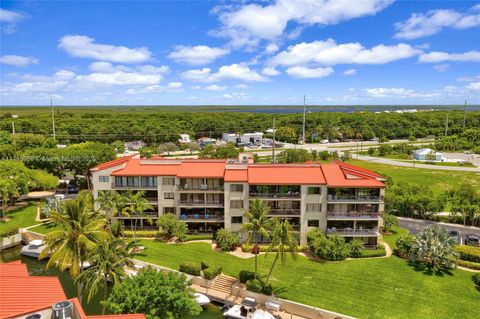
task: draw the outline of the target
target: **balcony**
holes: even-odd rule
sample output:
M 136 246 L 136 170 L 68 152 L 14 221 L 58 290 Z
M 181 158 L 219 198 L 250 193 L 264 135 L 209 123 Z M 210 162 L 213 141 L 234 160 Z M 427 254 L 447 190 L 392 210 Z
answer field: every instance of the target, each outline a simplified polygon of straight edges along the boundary
M 222 215 L 216 215 L 208 214 L 204 213 L 206 214 L 181 214 L 179 218 L 181 220 L 187 222 L 223 222 L 224 220 L 224 216 Z
M 224 205 L 224 201 L 212 201 L 206 200 L 208 201 L 200 200 L 180 200 L 180 205 L 183 206 L 204 206 L 223 207 Z
M 378 220 L 380 214 L 377 212 L 360 211 L 338 212 L 332 211 L 328 211 L 327 215 L 327 219 L 332 220 Z
M 142 214 L 129 214 L 129 216 L 125 215 L 120 215 L 112 217 L 114 218 L 126 219 L 130 219 L 149 218 L 154 218 L 158 217 L 158 212 L 156 211 L 148 211 L 150 212 L 145 212 Z
M 276 199 L 287 198 L 287 199 L 292 198 L 296 198 L 300 199 L 300 192 L 277 193 L 264 193 L 250 192 L 249 195 L 252 198 L 272 199 Z
M 376 202 L 381 202 L 384 200 L 383 196 L 366 196 L 344 195 L 333 195 L 329 194 L 327 197 L 327 201 L 329 202 L 344 203 L 363 203 L 361 202 L 369 203 L 373 202 L 378 203 Z
M 178 191 L 185 192 L 222 192 L 225 190 L 224 189 L 223 185 L 209 185 L 205 184 L 201 185 L 191 185 L 186 184 L 182 185 L 178 185 Z
M 336 233 L 337 234 L 341 236 L 348 237 L 365 237 L 380 236 L 379 230 L 378 227 L 367 229 L 357 228 L 359 229 L 348 228 L 344 228 L 338 229 L 334 227 L 330 227 L 332 228 L 327 228 L 327 235 Z
M 268 215 L 278 216 L 280 215 L 287 216 L 291 215 L 298 216 L 300 215 L 300 209 L 270 209 Z

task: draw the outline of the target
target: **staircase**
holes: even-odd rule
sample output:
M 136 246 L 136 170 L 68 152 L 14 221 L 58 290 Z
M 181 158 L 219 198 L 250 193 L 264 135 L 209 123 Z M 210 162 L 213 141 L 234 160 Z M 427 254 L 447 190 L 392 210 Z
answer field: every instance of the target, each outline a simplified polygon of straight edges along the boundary
M 211 290 L 215 290 L 226 294 L 227 295 L 231 295 L 232 293 L 232 287 L 237 281 L 237 279 L 232 277 L 226 276 L 222 274 L 221 274 L 215 278 L 212 284 L 209 289 L 211 292 Z

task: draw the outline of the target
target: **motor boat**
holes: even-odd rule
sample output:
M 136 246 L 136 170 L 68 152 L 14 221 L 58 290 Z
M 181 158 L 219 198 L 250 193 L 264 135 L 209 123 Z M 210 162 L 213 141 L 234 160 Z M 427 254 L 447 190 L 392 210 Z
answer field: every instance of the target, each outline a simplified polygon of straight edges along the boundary
M 205 295 L 200 293 L 194 293 L 194 298 L 198 305 L 203 306 L 204 306 L 210 303 L 210 299 Z
M 40 254 L 43 250 L 45 247 L 45 245 L 41 239 L 37 239 L 39 240 L 33 240 L 29 242 L 27 246 L 22 247 L 21 252 L 22 255 L 29 256 L 29 257 L 38 258 Z
M 242 300 L 241 305 L 235 305 L 223 313 L 226 318 L 233 319 L 276 319 L 273 315 L 266 311 L 258 309 L 256 309 L 257 303 L 254 298 L 247 297 Z

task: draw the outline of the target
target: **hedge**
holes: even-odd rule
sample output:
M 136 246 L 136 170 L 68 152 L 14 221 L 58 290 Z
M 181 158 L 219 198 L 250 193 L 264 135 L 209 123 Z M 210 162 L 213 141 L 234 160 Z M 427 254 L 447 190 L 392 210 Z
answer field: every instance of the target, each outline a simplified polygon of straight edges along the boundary
M 253 246 L 252 244 L 242 244 L 241 248 L 243 252 L 250 253 L 251 253 Z M 300 252 L 305 252 L 309 249 L 305 246 L 300 245 L 298 246 L 297 247 L 297 251 Z M 268 248 L 268 245 L 258 245 L 260 250 L 260 252 L 267 252 Z
M 472 277 L 473 282 L 474 280 L 474 284 L 480 287 L 480 273 L 476 273 L 478 274 L 474 274 Z
M 243 270 L 239 272 L 239 279 L 240 283 L 246 283 L 247 281 L 255 278 L 255 273 L 253 271 Z
M 476 263 L 480 263 L 480 247 L 469 246 L 465 245 L 460 245 L 456 247 L 456 251 L 460 254 L 460 259 L 466 261 L 474 262 Z
M 383 248 L 379 248 L 375 249 L 364 249 L 360 250 L 361 255 L 358 258 L 380 257 L 382 257 L 386 256 L 386 250 Z
M 205 279 L 212 280 L 222 272 L 222 267 L 218 265 L 213 265 L 203 270 L 203 276 Z
M 460 266 L 472 269 L 479 270 L 480 270 L 480 263 L 473 262 L 469 261 L 462 260 L 458 260 L 457 263 L 458 266 Z
M 246 282 L 246 286 L 247 290 L 257 293 L 262 293 L 263 289 L 263 285 L 261 281 L 258 279 L 251 279 Z
M 185 241 L 202 240 L 211 240 L 213 239 L 213 235 L 211 234 L 195 234 L 191 235 L 186 235 Z
M 135 231 L 135 237 L 159 237 L 160 235 L 159 231 L 157 230 L 152 230 L 154 231 L 148 230 L 138 230 L 140 231 Z M 133 232 L 128 230 L 125 230 L 124 233 L 126 237 L 133 237 Z
M 201 264 L 197 262 L 182 262 L 180 265 L 179 270 L 182 272 L 193 275 L 198 276 L 201 274 Z

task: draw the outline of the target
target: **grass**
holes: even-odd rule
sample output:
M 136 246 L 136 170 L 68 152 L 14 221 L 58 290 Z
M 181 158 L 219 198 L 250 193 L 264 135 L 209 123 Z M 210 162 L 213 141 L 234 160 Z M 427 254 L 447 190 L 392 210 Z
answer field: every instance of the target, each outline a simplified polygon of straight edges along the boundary
M 22 228 L 30 226 L 41 223 L 36 221 L 35 222 L 36 214 L 36 205 L 32 203 L 27 206 L 20 208 L 7 212 L 6 217 L 10 220 L 6 221 L 0 221 L 0 237 L 4 237 L 16 231 L 20 228 Z
M 390 177 L 395 183 L 402 182 L 414 183 L 423 186 L 430 186 L 437 195 L 452 186 L 457 186 L 463 183 L 469 183 L 476 187 L 480 187 L 480 173 L 472 172 L 435 170 L 418 168 L 412 168 L 389 165 L 375 163 L 353 159 L 348 161 L 349 164 L 356 165 L 376 172 L 386 177 Z
M 285 265 L 278 264 L 273 273 L 272 283 L 277 287 L 284 287 L 278 296 L 295 301 L 362 318 L 475 318 L 480 310 L 480 291 L 475 288 L 472 282 L 470 273 L 459 270 L 455 270 L 434 275 L 409 265 L 407 261 L 394 256 L 389 258 L 367 259 L 320 263 L 298 255 L 295 261 L 289 256 Z M 222 265 L 225 274 L 237 277 L 240 270 L 253 270 L 254 264 L 253 259 L 240 259 L 230 254 L 212 251 L 210 245 L 205 243 L 192 243 L 173 245 L 150 240 L 142 240 L 145 250 L 135 258 L 175 269 L 184 261 L 203 261 Z M 259 257 L 259 268 L 264 277 L 267 273 L 274 256 Z M 388 236 L 386 241 L 391 244 L 402 231 L 395 235 Z
M 30 229 L 32 232 L 36 232 L 42 234 L 46 234 L 52 231 L 59 230 L 62 228 L 59 226 L 53 226 L 47 223 L 43 223 Z

